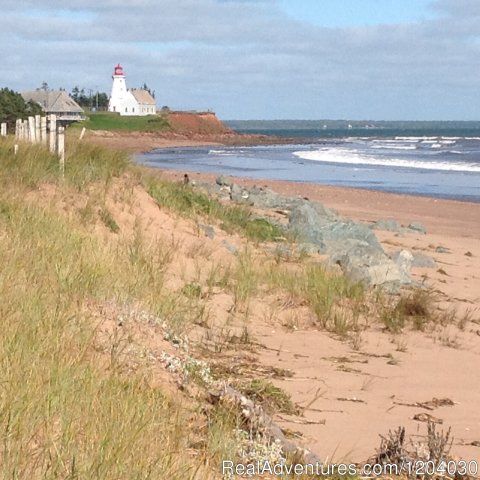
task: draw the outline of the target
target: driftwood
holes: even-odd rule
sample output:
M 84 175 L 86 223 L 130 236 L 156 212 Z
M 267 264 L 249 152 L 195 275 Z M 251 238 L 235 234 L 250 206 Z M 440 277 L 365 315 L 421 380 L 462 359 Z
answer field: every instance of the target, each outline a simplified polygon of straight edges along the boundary
M 423 408 L 427 410 L 433 410 L 436 408 L 444 406 L 454 406 L 455 402 L 448 398 L 440 398 L 442 399 L 433 398 L 432 400 L 424 402 L 405 403 L 403 402 L 394 402 L 395 405 L 411 407 L 419 408 Z
M 267 414 L 261 406 L 256 404 L 250 399 L 228 385 L 224 385 L 219 391 L 209 392 L 211 403 L 216 404 L 220 403 L 229 404 L 236 408 L 240 412 L 241 418 L 247 428 L 255 433 L 259 433 L 270 441 L 279 443 L 285 455 L 305 464 L 321 463 L 320 458 L 314 453 L 307 449 L 300 447 L 290 440 L 286 438 L 282 430 L 274 421 L 271 416 Z

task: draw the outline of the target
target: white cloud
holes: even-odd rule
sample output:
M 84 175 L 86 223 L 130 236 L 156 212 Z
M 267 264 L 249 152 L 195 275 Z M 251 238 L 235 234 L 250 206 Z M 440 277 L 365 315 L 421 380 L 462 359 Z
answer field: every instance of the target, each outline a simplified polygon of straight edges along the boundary
M 374 118 L 474 118 L 480 109 L 480 101 L 477 97 L 477 81 L 480 71 L 480 49 L 477 37 L 480 32 L 480 5 L 477 0 L 438 0 L 431 5 L 439 13 L 434 19 L 418 23 L 350 28 L 322 28 L 290 19 L 280 10 L 277 0 L 102 0 L 70 1 L 66 11 L 64 0 L 26 0 L 22 1 L 0 0 L 5 12 L 0 19 L 0 40 L 3 50 L 0 84 L 19 89 L 38 87 L 45 79 L 51 86 L 71 88 L 75 85 L 108 90 L 112 66 L 119 61 L 125 65 L 130 86 L 139 85 L 145 81 L 156 91 L 159 103 L 181 108 L 213 108 L 224 118 L 243 117 L 270 118 L 274 117 L 311 118 L 327 117 Z

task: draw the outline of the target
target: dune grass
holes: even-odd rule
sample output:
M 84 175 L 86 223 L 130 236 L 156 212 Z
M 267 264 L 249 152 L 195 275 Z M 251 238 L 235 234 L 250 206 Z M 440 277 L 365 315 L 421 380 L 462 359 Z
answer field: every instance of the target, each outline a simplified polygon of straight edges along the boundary
M 216 199 L 210 197 L 206 194 L 195 190 L 191 186 L 162 181 L 153 177 L 147 177 L 145 183 L 147 190 L 160 206 L 169 208 L 184 216 L 194 217 L 202 215 L 219 223 L 221 228 L 228 232 L 239 232 L 251 240 L 259 242 L 276 241 L 283 238 L 285 233 L 281 228 L 265 219 L 254 218 L 250 210 L 242 206 L 225 205 Z
M 73 188 L 84 188 L 93 182 L 105 182 L 126 169 L 126 160 L 87 145 L 76 146 L 78 156 L 71 157 L 63 180 L 59 177 L 56 158 L 39 148 L 21 145 L 19 156 L 11 159 L 9 142 L 0 142 L 0 184 L 0 257 L 3 261 L 0 276 L 0 317 L 3 321 L 0 339 L 0 478 L 75 479 L 194 478 L 208 478 L 202 460 L 189 455 L 189 410 L 177 397 L 174 401 L 159 388 L 152 386 L 147 370 L 126 371 L 110 338 L 101 349 L 95 334 L 98 317 L 90 305 L 107 302 L 120 305 L 133 305 L 166 319 L 174 315 L 175 301 L 164 293 L 163 270 L 170 257 L 165 255 L 165 245 L 149 245 L 138 235 L 131 240 L 112 244 L 101 241 L 83 227 L 79 219 L 67 219 L 23 199 L 24 188 L 31 189 L 46 181 L 69 182 Z
M 14 141 L 11 139 L 0 141 L 0 162 L 1 166 L 0 179 L 6 186 L 15 183 L 32 189 L 42 183 L 56 181 L 60 179 L 66 181 L 79 190 L 83 189 L 94 182 L 108 183 L 113 177 L 117 177 L 125 172 L 130 162 L 127 154 L 110 150 L 106 148 L 79 141 L 70 141 L 66 150 L 65 169 L 65 175 L 63 179 L 60 171 L 58 158 L 46 149 L 39 146 L 26 143 L 22 143 L 19 148 L 18 156 L 13 155 Z
M 156 252 L 143 250 L 132 257 L 132 244 L 113 249 L 80 232 L 63 220 L 39 208 L 26 206 L 19 201 L 11 201 L 1 196 L 0 223 L 0 256 L 3 260 L 0 282 L 0 317 L 2 321 L 2 334 L 0 342 L 0 365 L 2 389 L 0 395 L 2 443 L 0 458 L 1 478 L 159 478 L 167 473 L 172 478 L 190 478 L 196 468 L 184 452 L 188 438 L 187 423 L 179 404 L 170 400 L 158 389 L 150 387 L 148 379 L 142 372 L 124 374 L 111 355 L 106 358 L 94 349 L 94 325 L 92 315 L 85 307 L 86 302 L 114 300 L 119 303 L 138 303 L 160 315 L 162 311 L 163 283 Z M 148 264 L 140 259 L 149 257 Z

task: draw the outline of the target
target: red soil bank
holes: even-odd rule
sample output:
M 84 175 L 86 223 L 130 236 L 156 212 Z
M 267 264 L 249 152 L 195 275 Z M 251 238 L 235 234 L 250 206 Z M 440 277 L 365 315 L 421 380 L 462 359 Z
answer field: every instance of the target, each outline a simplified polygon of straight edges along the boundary
M 232 131 L 223 124 L 216 116 L 213 112 L 198 113 L 188 112 L 170 112 L 168 115 L 168 121 L 175 132 L 182 134 L 219 134 L 232 133 Z

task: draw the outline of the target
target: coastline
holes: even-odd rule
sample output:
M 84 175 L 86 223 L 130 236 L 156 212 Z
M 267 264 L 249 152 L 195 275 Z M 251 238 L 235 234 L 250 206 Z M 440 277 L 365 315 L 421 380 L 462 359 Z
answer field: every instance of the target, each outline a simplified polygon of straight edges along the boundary
M 248 187 L 259 186 L 269 188 L 285 195 L 292 196 L 298 195 L 323 203 L 328 207 L 336 210 L 342 215 L 360 221 L 368 223 L 383 218 L 394 218 L 405 224 L 423 221 L 429 232 L 437 234 L 452 234 L 464 237 L 480 238 L 480 203 L 406 194 L 393 193 L 367 189 L 267 179 L 263 180 L 254 179 L 238 176 L 226 176 L 240 185 Z M 188 171 L 167 170 L 142 166 L 168 180 L 175 181 L 181 181 L 186 172 L 192 180 L 214 183 L 218 175 Z
M 318 201 L 348 218 L 368 224 L 380 219 L 393 218 L 405 226 L 418 222 L 425 226 L 426 234 L 414 231 L 409 233 L 375 230 L 375 234 L 387 254 L 405 250 L 434 259 L 435 267 L 414 267 L 411 271 L 412 279 L 429 288 L 435 302 L 446 315 L 450 312 L 465 320 L 465 327 L 443 326 L 441 333 L 407 331 L 399 336 L 376 329 L 361 333 L 361 353 L 319 330 L 300 327 L 288 333 L 259 319 L 255 325 L 255 333 L 265 348 L 260 355 L 261 362 L 281 368 L 288 368 L 295 372 L 294 377 L 275 381 L 297 404 L 310 403 L 316 391 L 327 390 L 312 409 L 304 412 L 305 426 L 285 415 L 275 417 L 282 428 L 300 430 L 309 448 L 329 458 L 359 461 L 374 451 L 379 432 L 386 432 L 394 426 L 403 425 L 409 432 L 422 431 L 413 414 L 424 413 L 413 403 L 438 398 L 448 398 L 462 405 L 462 413 L 456 414 L 455 409 L 435 411 L 446 425 L 451 425 L 455 436 L 454 451 L 459 459 L 479 461 L 479 452 L 470 439 L 478 419 L 476 404 L 478 378 L 470 373 L 473 364 L 478 363 L 480 327 L 480 204 L 341 187 L 266 180 L 262 181 L 228 176 L 229 180 L 246 187 L 258 186 L 271 189 L 285 196 L 299 196 Z M 215 183 L 217 175 L 165 170 L 142 166 L 165 180 L 182 183 L 184 173 L 197 182 Z M 335 363 L 347 357 L 356 365 L 351 369 Z M 392 355 L 394 359 L 391 363 L 381 359 Z
M 381 219 L 395 219 L 405 226 L 414 223 L 420 223 L 425 226 L 427 234 L 418 233 L 406 235 L 388 231 L 374 230 L 386 253 L 391 253 L 405 249 L 431 257 L 437 262 L 437 268 L 415 268 L 412 272 L 414 278 L 421 283 L 425 283 L 438 293 L 445 308 L 455 308 L 462 312 L 473 310 L 480 316 L 480 243 L 480 204 L 460 201 L 398 194 L 353 188 L 270 180 L 261 181 L 238 177 L 227 177 L 232 181 L 246 187 L 258 186 L 271 189 L 285 196 L 299 196 L 320 202 L 329 208 L 336 210 L 340 215 L 365 224 L 371 224 Z M 168 181 L 181 182 L 186 172 L 193 181 L 214 183 L 218 175 L 193 172 L 165 170 L 141 166 L 150 172 Z
M 416 269 L 412 275 L 419 281 L 428 283 L 457 308 L 463 311 L 473 308 L 480 308 L 480 277 L 475 274 L 480 268 L 480 203 L 424 196 L 419 196 L 364 189 L 279 180 L 263 180 L 232 176 L 227 176 L 244 187 L 262 186 L 288 196 L 301 196 L 320 202 L 337 211 L 341 215 L 370 225 L 377 220 L 393 218 L 406 226 L 412 223 L 422 223 L 427 231 L 427 235 L 401 236 L 394 232 L 376 230 L 376 234 L 387 253 L 400 250 L 404 248 L 433 257 L 439 266 L 439 271 L 429 269 Z M 87 134 L 88 141 L 110 147 L 127 150 L 131 153 L 139 153 L 159 148 L 171 148 L 188 146 L 251 145 L 288 143 L 292 139 L 253 135 L 245 135 L 232 132 L 223 134 L 131 133 L 92 131 Z M 218 174 L 171 170 L 142 166 L 165 180 L 182 182 L 184 173 L 188 173 L 191 180 L 214 183 Z M 448 254 L 436 252 L 437 247 L 448 249 Z
M 92 143 L 102 146 L 126 151 L 132 154 L 137 153 L 145 153 L 157 149 L 163 149 L 181 147 L 220 146 L 244 146 L 286 144 L 292 141 L 290 138 L 251 134 L 239 134 L 231 131 L 224 133 L 216 133 L 208 134 L 189 132 L 191 133 L 181 133 L 169 132 L 163 133 L 141 132 L 131 132 L 95 130 L 89 130 L 85 138 Z

